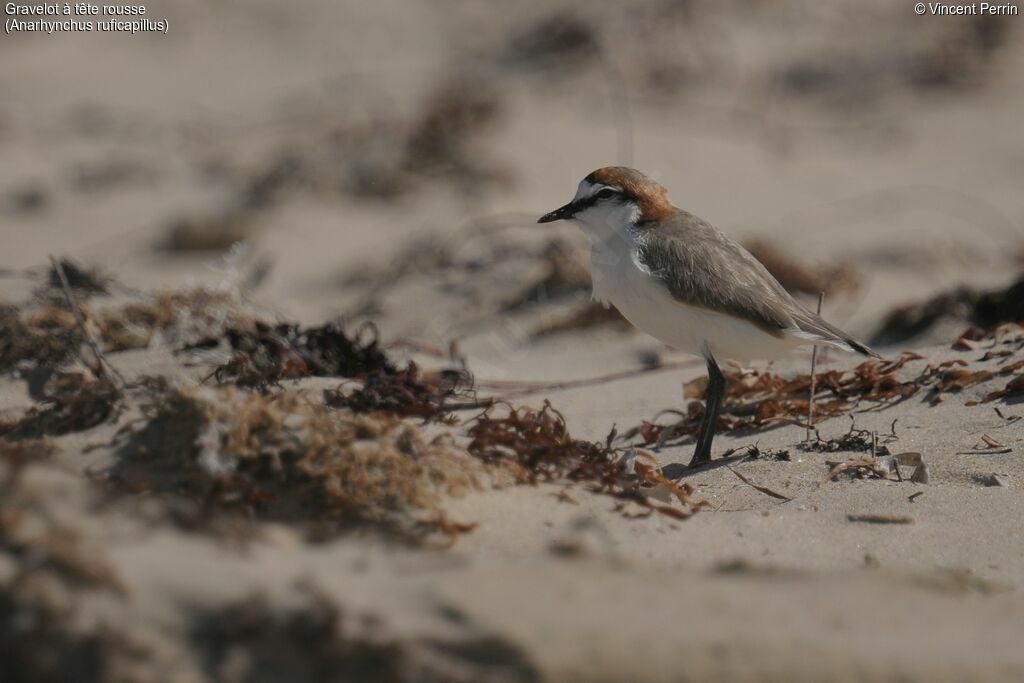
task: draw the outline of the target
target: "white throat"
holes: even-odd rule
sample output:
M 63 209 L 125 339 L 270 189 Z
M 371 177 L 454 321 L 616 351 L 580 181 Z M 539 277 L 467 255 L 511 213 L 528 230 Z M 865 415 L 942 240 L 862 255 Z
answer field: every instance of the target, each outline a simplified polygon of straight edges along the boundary
M 574 218 L 593 243 L 608 243 L 618 240 L 626 240 L 631 243 L 633 239 L 632 233 L 640 217 L 640 211 L 638 206 L 630 201 L 622 203 L 604 203 L 595 205 L 575 215 Z

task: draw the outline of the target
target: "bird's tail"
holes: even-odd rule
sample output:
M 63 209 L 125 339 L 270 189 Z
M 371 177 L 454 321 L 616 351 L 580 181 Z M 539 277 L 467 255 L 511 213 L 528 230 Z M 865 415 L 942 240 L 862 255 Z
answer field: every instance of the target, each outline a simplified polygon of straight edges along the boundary
M 819 316 L 809 311 L 801 311 L 800 315 L 796 316 L 801 338 L 806 338 L 810 341 L 825 343 L 837 348 L 875 358 L 881 360 L 882 356 L 844 331 L 828 322 Z

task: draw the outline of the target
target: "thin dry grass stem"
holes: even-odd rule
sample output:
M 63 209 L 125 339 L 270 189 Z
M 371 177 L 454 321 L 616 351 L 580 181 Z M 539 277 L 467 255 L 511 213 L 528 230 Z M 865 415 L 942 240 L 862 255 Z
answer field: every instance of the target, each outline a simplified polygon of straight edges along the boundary
M 89 366 L 98 377 L 110 381 L 119 391 L 123 391 L 127 383 L 119 371 L 109 363 L 92 334 L 88 331 L 83 314 L 75 301 L 73 293 L 62 263 L 51 255 L 50 260 L 54 271 L 58 275 L 66 302 L 73 315 L 77 326 L 83 338 L 89 347 L 95 359 L 95 367 Z
M 812 349 L 811 359 L 810 380 L 810 386 L 808 403 L 807 426 L 805 433 L 805 441 L 810 441 L 812 428 L 814 421 L 814 413 L 816 386 L 816 366 L 818 350 L 818 346 L 816 343 Z M 825 291 L 819 293 L 816 313 L 820 316 L 822 308 Z
M 751 481 L 745 476 L 730 466 L 725 467 L 744 483 L 758 491 L 773 498 L 786 502 L 793 500 L 793 498 L 780 493 L 765 486 L 759 485 Z

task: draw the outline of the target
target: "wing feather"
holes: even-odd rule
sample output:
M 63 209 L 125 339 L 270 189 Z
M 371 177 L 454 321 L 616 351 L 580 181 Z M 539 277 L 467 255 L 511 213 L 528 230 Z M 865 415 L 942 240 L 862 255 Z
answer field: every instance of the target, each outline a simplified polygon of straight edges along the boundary
M 680 210 L 655 228 L 642 223 L 637 226 L 637 248 L 634 254 L 637 264 L 662 281 L 674 298 L 689 305 L 723 312 L 748 321 L 769 333 L 779 336 L 790 334 L 840 345 L 867 355 L 878 355 L 795 300 L 755 257 L 740 245 L 706 222 L 687 212 Z

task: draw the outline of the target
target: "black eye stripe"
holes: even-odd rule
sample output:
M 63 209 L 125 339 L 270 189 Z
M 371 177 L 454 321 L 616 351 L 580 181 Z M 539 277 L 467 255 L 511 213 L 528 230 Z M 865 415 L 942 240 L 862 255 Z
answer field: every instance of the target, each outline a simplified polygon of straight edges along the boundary
M 621 191 L 610 188 L 603 188 L 591 196 L 575 201 L 576 210 L 574 211 L 579 212 L 585 210 L 595 205 L 599 200 L 609 198 L 621 194 Z

